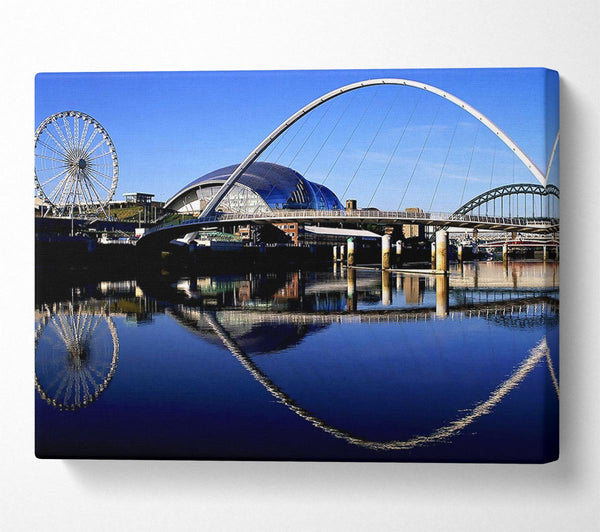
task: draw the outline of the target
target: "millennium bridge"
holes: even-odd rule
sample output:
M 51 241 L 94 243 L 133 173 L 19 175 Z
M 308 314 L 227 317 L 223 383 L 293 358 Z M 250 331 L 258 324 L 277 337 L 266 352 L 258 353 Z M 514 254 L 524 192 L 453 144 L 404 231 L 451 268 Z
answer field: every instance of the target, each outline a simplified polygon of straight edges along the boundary
M 444 90 L 421 82 L 403 79 L 371 79 L 341 87 L 314 100 L 285 120 L 259 143 L 225 180 L 206 202 L 200 212 L 192 219 L 160 225 L 147 229 L 137 243 L 141 246 L 164 243 L 216 224 L 223 226 L 249 223 L 260 224 L 291 221 L 314 224 L 359 226 L 365 224 L 391 226 L 400 224 L 423 225 L 442 231 L 451 228 L 480 229 L 500 232 L 554 235 L 559 231 L 558 203 L 559 188 L 548 183 L 559 140 L 558 130 L 549 159 L 542 169 L 492 120 L 466 102 Z M 380 210 L 370 206 L 396 152 L 409 127 L 412 115 L 407 122 L 379 179 L 369 180 L 371 200 L 365 209 L 267 209 L 265 213 L 250 209 L 228 212 L 222 206 L 224 200 L 263 153 L 267 153 L 286 131 L 321 106 L 345 94 L 377 86 L 395 86 L 412 88 L 438 97 L 475 118 L 477 125 L 494 135 L 534 179 L 535 183 L 511 183 L 491 188 L 461 204 L 452 212 L 424 212 L 419 209 Z M 435 121 L 435 117 L 418 153 L 404 192 L 399 199 L 401 204 L 423 158 Z M 435 188 L 431 194 L 431 205 L 436 195 L 447 164 L 458 125 L 457 121 Z M 391 110 L 391 105 L 344 191 L 352 184 Z M 477 146 L 476 135 L 468 164 L 464 172 L 463 199 Z M 311 164 L 323 148 L 340 121 L 341 117 L 321 145 Z M 331 168 L 333 168 L 354 134 L 358 123 Z M 322 117 L 301 146 L 304 146 L 323 118 Z M 496 155 L 495 148 L 491 165 L 493 178 Z

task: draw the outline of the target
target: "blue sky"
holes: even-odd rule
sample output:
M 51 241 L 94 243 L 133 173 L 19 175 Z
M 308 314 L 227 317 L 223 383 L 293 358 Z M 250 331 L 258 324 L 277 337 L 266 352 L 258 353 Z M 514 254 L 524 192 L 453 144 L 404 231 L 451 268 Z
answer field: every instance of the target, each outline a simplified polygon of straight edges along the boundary
M 273 129 L 308 102 L 340 86 L 366 79 L 389 77 L 417 80 L 441 88 L 470 103 L 504 130 L 541 169 L 545 170 L 558 127 L 558 77 L 543 69 L 503 69 L 389 70 L 116 73 L 39 74 L 36 78 L 35 127 L 49 115 L 66 110 L 79 110 L 92 116 L 106 128 L 116 147 L 121 172 L 115 199 L 122 199 L 123 192 L 151 192 L 164 201 L 193 179 L 218 168 L 240 162 Z M 292 167 L 309 179 L 329 186 L 343 200 L 356 197 L 360 205 L 391 209 L 419 206 L 427 210 L 449 212 L 490 187 L 517 182 L 536 182 L 524 166 L 494 135 L 466 112 L 434 95 L 413 88 L 385 86 L 360 90 L 341 96 L 315 110 L 292 127 L 260 158 Z M 558 184 L 558 162 L 556 158 L 549 182 Z

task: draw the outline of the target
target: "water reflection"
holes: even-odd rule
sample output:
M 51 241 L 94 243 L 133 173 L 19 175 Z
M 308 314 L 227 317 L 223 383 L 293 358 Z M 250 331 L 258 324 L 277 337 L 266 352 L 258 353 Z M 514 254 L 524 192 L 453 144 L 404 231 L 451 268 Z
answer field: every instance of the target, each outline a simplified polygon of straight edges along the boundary
M 559 383 L 546 334 L 558 325 L 558 293 L 556 264 L 512 264 L 507 278 L 503 264 L 464 264 L 447 275 L 416 275 L 335 267 L 333 271 L 260 274 L 197 276 L 182 279 L 164 275 L 158 278 L 104 282 L 75 291 L 61 303 L 38 302 L 36 344 L 36 387 L 41 399 L 58 410 L 75 410 L 88 405 L 105 393 L 117 370 L 118 359 L 143 358 L 141 347 L 131 340 L 129 350 L 120 354 L 118 331 L 125 324 L 145 327 L 145 348 L 149 351 L 167 335 L 176 347 L 180 331 L 192 332 L 198 354 L 204 354 L 207 345 L 229 353 L 278 403 L 323 432 L 359 448 L 375 451 L 403 451 L 455 441 L 470 425 L 497 410 L 503 399 L 526 382 L 526 377 L 541 367 L 558 398 Z M 150 389 L 174 392 L 175 383 L 153 383 Z M 189 372 L 183 354 L 173 349 L 182 373 Z M 414 419 L 410 419 L 413 396 L 415 405 L 425 397 L 427 406 L 414 407 Z M 135 382 L 136 373 L 130 371 L 123 375 L 124 383 Z M 220 383 L 217 376 L 213 386 L 228 386 L 228 376 Z M 325 383 L 314 390 L 308 383 L 314 380 Z M 198 357 L 199 374 L 202 379 L 202 357 Z M 199 392 L 193 388 L 186 392 L 191 396 Z M 100 400 L 88 412 L 102 406 Z M 215 417 L 219 407 L 211 404 Z M 145 394 L 143 386 L 134 393 Z M 199 412 L 200 404 L 189 410 Z
M 448 443 L 453 436 L 458 434 L 479 418 L 490 413 L 512 390 L 516 388 L 544 357 L 548 360 L 549 368 L 553 368 L 545 336 L 530 352 L 514 372 L 491 393 L 488 398 L 457 419 L 443 426 L 436 429 L 429 434 L 414 436 L 405 440 L 375 441 L 363 438 L 334 426 L 305 409 L 273 382 L 252 360 L 212 315 L 205 317 L 225 346 L 251 375 L 258 382 L 274 397 L 293 412 L 316 427 L 331 435 L 354 445 L 378 451 L 406 450 L 441 442 Z M 558 384 L 555 380 L 556 386 L 556 393 L 559 394 Z
M 107 387 L 116 372 L 119 356 L 119 342 L 116 328 L 106 309 L 84 302 L 80 304 L 57 304 L 50 307 L 46 306 L 38 315 L 35 339 L 36 350 L 35 371 L 35 386 L 41 397 L 50 405 L 62 410 L 72 410 L 87 406 L 96 400 Z
M 316 312 L 346 311 L 351 312 L 380 308 L 394 309 L 436 307 L 440 316 L 446 315 L 454 308 L 493 302 L 545 296 L 558 298 L 556 263 L 511 263 L 511 274 L 506 277 L 503 263 L 461 263 L 448 276 L 407 274 L 398 272 L 345 268 L 335 265 L 332 272 L 296 272 L 271 274 L 219 275 L 174 279 L 164 278 L 162 287 L 153 279 L 151 284 L 141 283 L 141 291 L 159 299 L 189 303 L 205 308 L 217 309 L 226 308 L 254 309 L 287 311 L 296 310 Z

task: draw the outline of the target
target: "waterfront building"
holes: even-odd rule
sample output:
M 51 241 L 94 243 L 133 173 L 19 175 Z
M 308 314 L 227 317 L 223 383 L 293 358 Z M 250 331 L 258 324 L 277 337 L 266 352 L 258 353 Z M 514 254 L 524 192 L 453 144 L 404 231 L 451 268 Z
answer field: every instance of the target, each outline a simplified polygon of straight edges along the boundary
M 221 212 L 250 214 L 257 213 L 267 213 L 279 209 L 307 209 L 330 210 L 343 209 L 344 207 L 336 196 L 329 188 L 310 181 L 291 168 L 267 162 L 256 162 L 246 170 L 225 197 L 216 210 Z M 217 192 L 238 165 L 232 165 L 211 172 L 194 180 L 184 187 L 165 203 L 165 207 L 184 214 L 198 215 Z
M 293 169 L 268 162 L 256 162 L 246 171 L 225 197 L 217 209 L 220 212 L 250 214 L 268 214 L 274 210 L 286 209 L 344 210 L 343 205 L 330 189 L 322 185 L 309 181 Z M 165 208 L 184 214 L 199 215 L 204 208 L 238 165 L 232 165 L 211 172 L 189 183 L 165 203 Z M 298 245 L 303 243 L 302 235 L 303 231 L 302 225 L 295 221 L 287 221 L 273 224 L 287 236 L 291 244 Z M 245 241 L 252 241 L 254 232 L 252 224 L 243 224 L 235 227 L 235 233 Z
M 404 224 L 402 227 L 403 233 L 405 238 L 417 238 L 422 241 L 425 237 L 425 226 L 416 224 Z M 408 213 L 423 213 L 423 209 L 419 208 L 407 208 L 404 210 Z

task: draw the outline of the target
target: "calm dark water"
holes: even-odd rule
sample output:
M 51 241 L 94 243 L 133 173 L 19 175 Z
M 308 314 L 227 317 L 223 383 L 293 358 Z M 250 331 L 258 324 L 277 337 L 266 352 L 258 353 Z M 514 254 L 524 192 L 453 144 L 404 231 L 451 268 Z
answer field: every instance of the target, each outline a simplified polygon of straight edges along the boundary
M 407 461 L 545 461 L 558 457 L 558 267 L 555 263 L 526 262 L 504 266 L 500 263 L 472 263 L 453 270 L 447 283 L 440 278 L 369 271 L 296 272 L 178 279 L 165 275 L 152 278 L 99 282 L 69 287 L 57 297 L 36 301 L 36 454 L 41 457 L 83 457 Z

